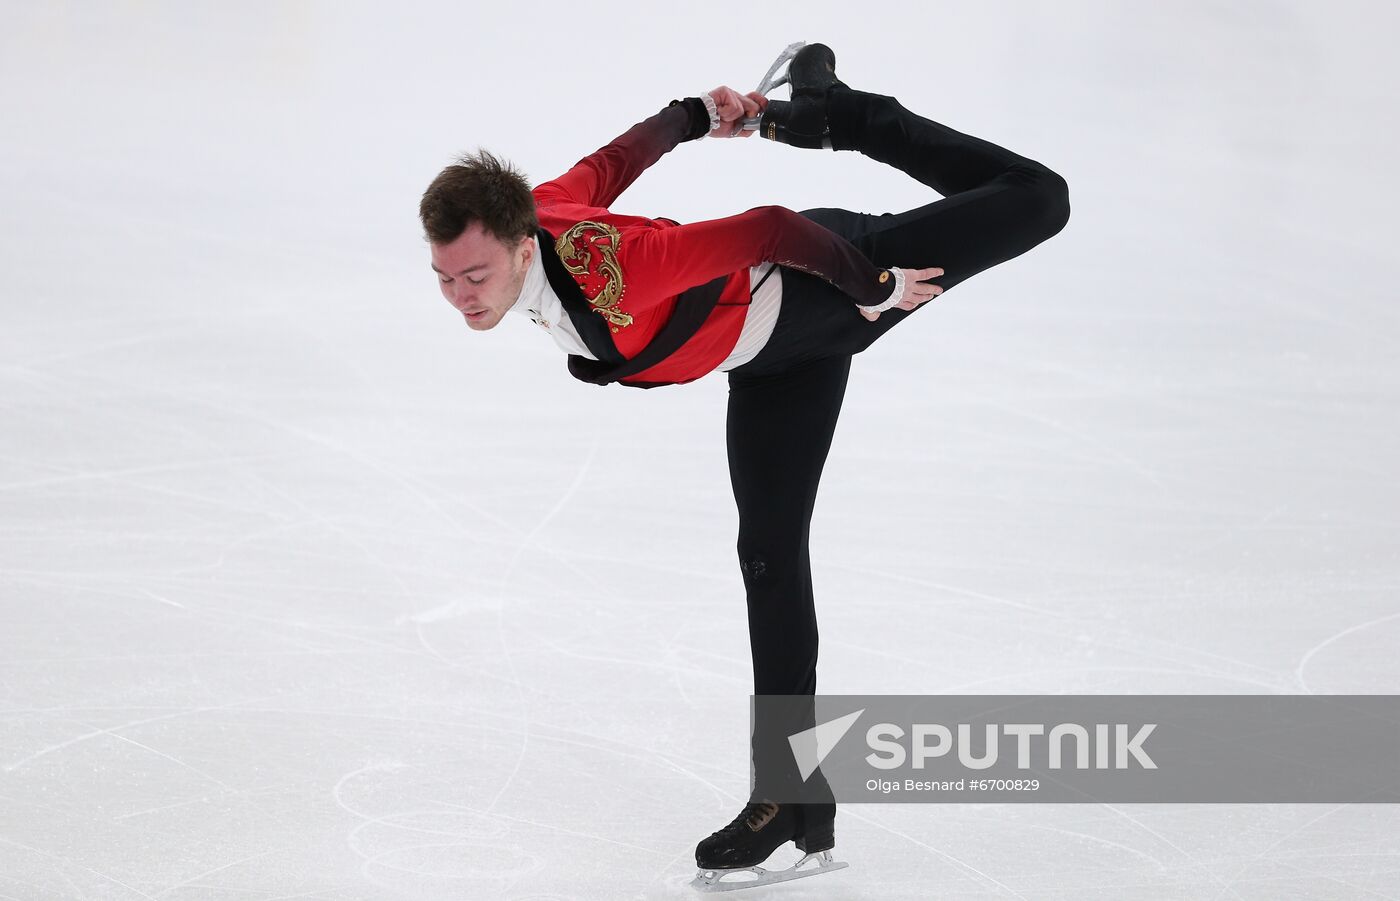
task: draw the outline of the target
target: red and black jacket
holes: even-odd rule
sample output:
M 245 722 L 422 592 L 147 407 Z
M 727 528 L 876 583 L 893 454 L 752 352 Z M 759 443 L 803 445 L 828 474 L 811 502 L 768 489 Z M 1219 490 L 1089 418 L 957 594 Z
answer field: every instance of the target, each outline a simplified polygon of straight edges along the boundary
M 577 378 L 599 384 L 617 383 L 645 388 L 690 382 L 710 372 L 726 358 L 736 345 L 750 299 L 749 267 L 767 261 L 821 276 L 863 305 L 875 305 L 889 297 L 894 282 L 848 241 L 796 212 L 779 206 L 760 206 L 734 216 L 682 225 L 672 220 L 614 214 L 606 208 L 647 168 L 680 143 L 702 137 L 709 128 L 708 114 L 698 97 L 673 103 L 582 160 L 563 175 L 533 189 L 541 228 L 538 234 L 546 276 L 594 359 L 570 354 L 569 369 Z

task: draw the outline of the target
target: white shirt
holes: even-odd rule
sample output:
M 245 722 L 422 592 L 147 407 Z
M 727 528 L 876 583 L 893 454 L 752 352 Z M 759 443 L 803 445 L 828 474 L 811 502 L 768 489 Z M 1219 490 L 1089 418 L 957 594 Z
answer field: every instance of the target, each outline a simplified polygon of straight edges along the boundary
M 580 355 L 590 359 L 598 359 L 587 348 L 578 334 L 546 276 L 537 237 L 536 249 L 517 300 L 510 310 L 527 316 L 551 335 L 557 345 L 567 353 Z M 727 358 L 717 366 L 717 371 L 728 371 L 752 359 L 767 342 L 777 321 L 782 295 L 781 271 L 773 273 L 752 296 L 737 343 Z M 751 291 L 776 264 L 764 263 L 749 268 Z
M 782 272 L 775 263 L 763 263 L 750 268 L 751 303 L 748 308 L 737 343 L 727 358 L 717 366 L 717 371 L 727 371 L 751 360 L 763 347 L 771 336 L 777 321 L 782 301 Z M 776 270 L 765 281 L 764 276 L 771 270 Z M 754 290 L 761 280 L 762 286 Z

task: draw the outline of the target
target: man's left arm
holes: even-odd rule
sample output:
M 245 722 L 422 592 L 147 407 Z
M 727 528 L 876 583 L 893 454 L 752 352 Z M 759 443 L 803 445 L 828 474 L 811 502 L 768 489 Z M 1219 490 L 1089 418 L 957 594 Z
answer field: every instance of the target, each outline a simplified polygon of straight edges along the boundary
M 628 283 L 627 309 L 634 312 L 679 294 L 686 289 L 766 261 L 811 273 L 835 286 L 861 306 L 874 307 L 903 296 L 899 274 L 875 265 L 863 252 L 844 237 L 797 212 L 777 205 L 766 205 L 727 217 L 664 228 L 639 230 L 626 241 L 618 254 Z

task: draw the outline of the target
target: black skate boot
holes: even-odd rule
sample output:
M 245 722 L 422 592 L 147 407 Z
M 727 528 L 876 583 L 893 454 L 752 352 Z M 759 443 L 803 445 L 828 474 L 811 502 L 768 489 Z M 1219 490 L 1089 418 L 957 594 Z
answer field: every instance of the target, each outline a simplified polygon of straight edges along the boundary
M 730 824 L 699 843 L 696 849 L 696 860 L 700 870 L 690 884 L 695 888 L 707 892 L 755 887 L 815 875 L 849 866 L 832 858 L 834 805 L 805 805 L 817 811 L 804 819 L 804 805 L 760 801 L 749 803 Z M 804 853 L 801 859 L 784 870 L 767 870 L 759 865 L 788 840 L 794 840 Z
M 795 838 L 799 830 L 798 812 L 795 805 L 762 801 L 748 803 L 744 809 L 731 823 L 700 842 L 696 849 L 696 863 L 702 869 L 730 869 L 752 867 L 763 862 L 781 845 Z
M 827 97 L 832 88 L 849 89 L 847 85 L 836 77 L 834 52 L 824 44 L 817 43 L 803 46 L 790 61 L 787 72 L 791 92 L 789 101 L 770 100 L 759 121 L 758 131 L 762 137 L 801 148 L 818 149 L 831 147 L 827 118 Z

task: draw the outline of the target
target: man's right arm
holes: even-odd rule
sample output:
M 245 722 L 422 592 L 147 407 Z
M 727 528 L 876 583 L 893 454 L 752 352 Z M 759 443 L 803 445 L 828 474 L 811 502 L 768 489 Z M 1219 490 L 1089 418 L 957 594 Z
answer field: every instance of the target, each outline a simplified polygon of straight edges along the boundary
M 533 194 L 542 206 L 554 202 L 570 202 L 595 207 L 606 208 L 649 167 L 680 143 L 703 137 L 709 128 L 710 117 L 704 103 L 697 97 L 677 101 L 639 123 L 611 142 L 578 162 L 565 174 L 536 188 Z

